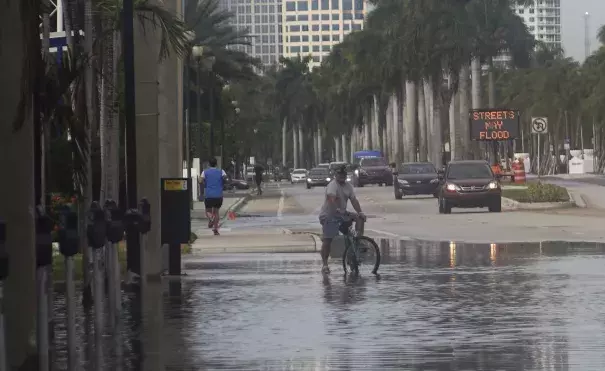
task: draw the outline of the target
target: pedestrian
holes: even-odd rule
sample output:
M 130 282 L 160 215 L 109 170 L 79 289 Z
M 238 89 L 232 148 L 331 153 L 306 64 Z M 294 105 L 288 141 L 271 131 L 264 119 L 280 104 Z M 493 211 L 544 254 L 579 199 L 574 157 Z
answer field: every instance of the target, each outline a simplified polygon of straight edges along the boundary
M 255 181 L 257 188 L 257 193 L 258 195 L 262 195 L 262 191 L 261 186 L 264 169 L 260 164 L 254 165 Z
M 204 199 L 206 214 L 209 221 L 208 224 L 208 228 L 212 228 L 214 235 L 219 235 L 218 229 L 220 220 L 219 213 L 223 203 L 223 191 L 225 182 L 227 178 L 227 174 L 223 170 L 218 168 L 216 158 L 211 158 L 209 162 L 209 167 L 202 172 L 201 177 L 201 181 L 204 187 Z

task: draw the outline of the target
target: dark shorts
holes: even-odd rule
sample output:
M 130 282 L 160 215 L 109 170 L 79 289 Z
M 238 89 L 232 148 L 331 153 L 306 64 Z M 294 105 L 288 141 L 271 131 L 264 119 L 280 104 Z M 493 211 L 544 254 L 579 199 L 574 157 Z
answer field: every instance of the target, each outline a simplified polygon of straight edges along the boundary
M 222 197 L 220 198 L 205 198 L 204 202 L 205 204 L 205 208 L 208 209 L 216 208 L 217 209 L 221 208 L 223 203 L 223 199 Z
M 342 219 L 338 218 L 320 218 L 320 223 L 322 227 L 322 239 L 333 239 L 339 235 L 339 229 L 341 222 L 342 224 Z

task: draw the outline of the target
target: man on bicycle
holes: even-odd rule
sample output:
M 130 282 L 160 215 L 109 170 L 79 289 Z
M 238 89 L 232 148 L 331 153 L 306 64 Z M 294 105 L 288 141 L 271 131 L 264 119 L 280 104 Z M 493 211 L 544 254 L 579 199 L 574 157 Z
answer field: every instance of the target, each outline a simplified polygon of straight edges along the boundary
M 319 220 L 322 227 L 322 242 L 321 255 L 323 263 L 322 270 L 323 273 L 329 273 L 328 260 L 330 254 L 331 244 L 334 237 L 338 236 L 339 232 L 339 227 L 342 222 L 345 215 L 348 201 L 350 201 L 352 206 L 357 213 L 357 215 L 353 217 L 356 221 L 360 219 L 365 221 L 365 216 L 362 211 L 359 202 L 356 197 L 352 185 L 346 181 L 347 177 L 347 172 L 346 165 L 343 164 L 337 167 L 334 172 L 334 179 L 330 182 L 326 188 L 326 196 L 319 215 Z

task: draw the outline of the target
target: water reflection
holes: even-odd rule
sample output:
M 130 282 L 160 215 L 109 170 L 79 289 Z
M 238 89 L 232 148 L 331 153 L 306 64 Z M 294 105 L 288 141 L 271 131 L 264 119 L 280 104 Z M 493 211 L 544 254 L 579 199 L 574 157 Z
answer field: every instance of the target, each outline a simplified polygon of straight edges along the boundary
M 77 331 L 82 370 L 312 370 L 349 370 L 364 369 L 389 370 L 521 370 L 605 369 L 605 358 L 601 355 L 605 340 L 605 298 L 604 245 L 594 244 L 547 243 L 537 244 L 465 244 L 450 242 L 395 241 L 379 240 L 382 254 L 381 279 L 370 275 L 342 276 L 339 260 L 333 261 L 333 273 L 327 277 L 319 273 L 320 263 L 318 254 L 245 254 L 216 256 L 184 262 L 189 274 L 181 279 L 149 284 L 142 295 L 126 293 L 121 328 L 115 333 L 106 328 L 101 339 L 104 351 L 102 359 L 95 357 L 95 339 L 92 314 L 79 309 Z M 61 309 L 65 297 L 59 293 L 55 298 L 56 310 L 57 370 L 66 368 L 65 317 Z

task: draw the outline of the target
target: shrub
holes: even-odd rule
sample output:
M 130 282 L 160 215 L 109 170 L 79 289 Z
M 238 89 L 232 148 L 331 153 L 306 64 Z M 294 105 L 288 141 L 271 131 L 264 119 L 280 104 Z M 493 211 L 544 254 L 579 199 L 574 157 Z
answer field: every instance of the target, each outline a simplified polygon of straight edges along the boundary
M 527 192 L 529 197 L 530 202 L 561 202 L 568 201 L 569 199 L 567 191 L 565 188 L 556 185 L 550 184 L 544 184 L 540 182 L 536 183 L 528 184 Z

